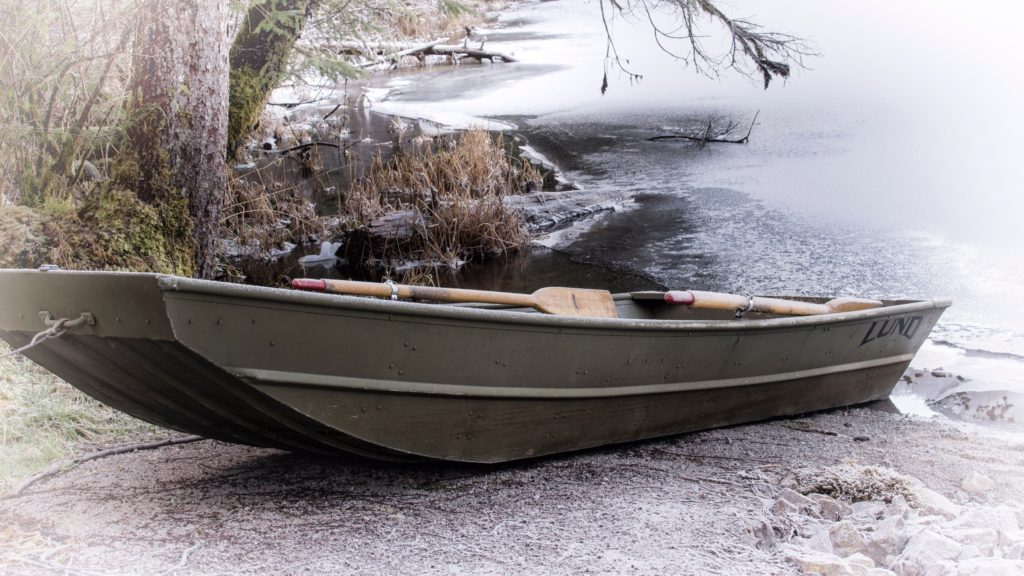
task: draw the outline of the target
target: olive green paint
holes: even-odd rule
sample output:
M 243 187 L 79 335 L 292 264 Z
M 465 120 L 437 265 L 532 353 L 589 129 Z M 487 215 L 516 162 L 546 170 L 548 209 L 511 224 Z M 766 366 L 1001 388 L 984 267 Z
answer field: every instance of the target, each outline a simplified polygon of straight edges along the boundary
M 753 313 L 735 320 L 730 312 L 700 311 L 625 294 L 616 296 L 619 318 L 578 318 L 483 306 L 455 306 L 327 295 L 146 274 L 0 270 L 0 338 L 20 347 L 42 328 L 39 311 L 71 319 L 89 311 L 96 321 L 26 352 L 28 356 L 85 392 L 132 415 L 163 426 L 237 443 L 325 453 L 349 453 L 385 459 L 501 462 L 844 406 L 886 398 L 946 306 L 948 301 L 900 301 L 869 310 L 801 317 L 781 317 Z M 919 329 L 866 338 L 879 323 L 902 324 L 912 318 Z

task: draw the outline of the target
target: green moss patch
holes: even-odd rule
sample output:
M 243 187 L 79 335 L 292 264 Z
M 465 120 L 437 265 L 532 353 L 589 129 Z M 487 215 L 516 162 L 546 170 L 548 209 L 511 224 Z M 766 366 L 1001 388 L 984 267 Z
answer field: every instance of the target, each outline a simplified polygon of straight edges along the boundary
M 149 205 L 139 200 L 132 192 L 111 187 L 84 199 L 80 208 L 72 212 L 49 208 L 51 216 L 45 227 L 51 242 L 49 254 L 50 262 L 67 269 L 111 269 L 158 272 L 190 276 L 195 246 L 190 234 L 187 200 L 169 198 L 155 205 Z

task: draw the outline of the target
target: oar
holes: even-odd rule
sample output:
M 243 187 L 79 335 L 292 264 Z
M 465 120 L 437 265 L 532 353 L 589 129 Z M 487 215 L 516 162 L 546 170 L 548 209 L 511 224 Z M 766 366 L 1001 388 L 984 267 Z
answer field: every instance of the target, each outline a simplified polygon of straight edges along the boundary
M 467 302 L 490 303 L 532 308 L 545 313 L 570 316 L 610 318 L 618 317 L 612 296 L 609 291 L 588 289 L 553 287 L 542 288 L 530 294 L 511 293 L 462 289 L 323 279 L 293 279 L 291 286 L 296 289 L 388 298 L 414 298 L 448 302 Z
M 849 297 L 840 297 L 821 304 L 775 298 L 751 297 L 721 293 L 698 291 L 670 291 L 662 293 L 634 293 L 634 299 L 653 299 L 660 295 L 666 303 L 686 305 L 693 308 L 725 310 L 734 311 L 740 314 L 751 311 L 783 315 L 815 315 L 855 311 L 876 308 L 882 306 L 882 302 L 878 300 Z

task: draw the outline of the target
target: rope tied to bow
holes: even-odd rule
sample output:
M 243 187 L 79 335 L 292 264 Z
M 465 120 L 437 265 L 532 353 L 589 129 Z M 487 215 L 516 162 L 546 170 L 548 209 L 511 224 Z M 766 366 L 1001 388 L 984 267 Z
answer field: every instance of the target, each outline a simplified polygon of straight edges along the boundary
M 21 347 L 0 355 L 0 360 L 20 354 L 32 348 L 41 344 L 47 340 L 58 338 L 66 333 L 69 329 L 86 324 L 94 324 L 95 322 L 91 313 L 82 313 L 80 317 L 74 320 L 66 318 L 55 319 L 47 312 L 41 314 L 43 321 L 47 326 L 47 328 L 33 336 L 29 343 Z

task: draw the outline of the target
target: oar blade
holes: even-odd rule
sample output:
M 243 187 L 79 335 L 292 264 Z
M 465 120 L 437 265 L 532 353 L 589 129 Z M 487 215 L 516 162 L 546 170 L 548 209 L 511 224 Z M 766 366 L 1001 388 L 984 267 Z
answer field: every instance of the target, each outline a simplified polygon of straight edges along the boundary
M 603 290 L 556 287 L 547 287 L 535 291 L 531 296 L 535 309 L 545 313 L 569 316 L 607 318 L 617 318 L 618 316 L 613 298 L 610 292 Z
M 841 297 L 829 301 L 826 304 L 830 312 L 836 313 L 841 312 L 849 312 L 876 308 L 880 307 L 884 304 L 879 300 L 863 298 L 849 297 Z

